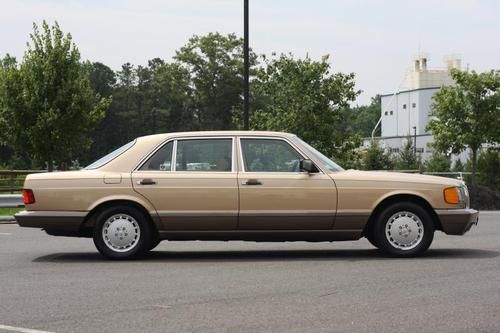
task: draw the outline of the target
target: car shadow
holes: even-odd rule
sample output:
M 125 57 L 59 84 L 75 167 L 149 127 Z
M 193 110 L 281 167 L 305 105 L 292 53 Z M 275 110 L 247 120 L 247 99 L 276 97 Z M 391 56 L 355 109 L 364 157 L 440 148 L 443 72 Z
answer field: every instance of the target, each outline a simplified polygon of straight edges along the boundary
M 322 250 L 313 249 L 309 250 L 261 250 L 239 251 L 153 251 L 145 255 L 127 261 L 156 262 L 181 262 L 202 261 L 233 262 L 256 261 L 302 261 L 306 260 L 345 261 L 384 260 L 396 260 L 399 258 L 393 258 L 384 254 L 380 251 L 376 249 L 359 249 L 361 250 L 342 249 Z M 500 252 L 491 250 L 471 249 L 462 249 L 430 249 L 424 255 L 414 258 L 407 258 L 403 260 L 449 259 L 471 259 L 494 258 L 500 256 Z M 33 262 L 90 262 L 109 261 L 97 252 L 76 252 L 74 253 L 57 253 L 46 255 L 33 259 Z

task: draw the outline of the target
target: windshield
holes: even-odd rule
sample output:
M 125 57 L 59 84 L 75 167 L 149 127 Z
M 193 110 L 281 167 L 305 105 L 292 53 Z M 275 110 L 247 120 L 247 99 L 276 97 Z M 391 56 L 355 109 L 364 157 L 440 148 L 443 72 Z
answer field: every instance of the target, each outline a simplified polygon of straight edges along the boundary
M 94 162 L 86 167 L 85 168 L 86 170 L 90 170 L 97 169 L 103 166 L 123 153 L 135 144 L 136 140 L 133 140 L 110 153 Z
M 325 165 L 328 170 L 334 172 L 341 171 L 345 170 L 340 166 L 338 165 L 330 159 L 304 141 L 299 138 L 300 137 L 295 137 L 310 153 L 324 165 Z

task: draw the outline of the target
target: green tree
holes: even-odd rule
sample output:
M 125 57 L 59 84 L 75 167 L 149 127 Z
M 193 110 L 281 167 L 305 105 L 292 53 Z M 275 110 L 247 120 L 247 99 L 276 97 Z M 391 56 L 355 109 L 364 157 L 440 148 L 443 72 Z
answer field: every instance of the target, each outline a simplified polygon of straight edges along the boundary
M 361 144 L 361 138 L 352 131 L 350 127 L 346 125 L 347 110 L 350 102 L 354 101 L 359 92 L 355 90 L 354 74 L 331 73 L 331 66 L 326 55 L 319 61 L 314 61 L 309 58 L 301 59 L 295 59 L 290 55 L 281 55 L 268 60 L 264 59 L 266 65 L 257 72 L 257 77 L 252 84 L 255 96 L 262 100 L 254 106 L 254 110 L 250 120 L 250 125 L 252 129 L 285 131 L 295 133 L 321 151 L 337 160 L 344 161 L 349 159 L 350 152 Z
M 441 152 L 458 154 L 467 148 L 471 149 L 472 177 L 473 182 L 476 174 L 478 151 L 483 143 L 500 143 L 500 70 L 481 73 L 452 70 L 451 75 L 457 85 L 442 87 L 433 97 L 433 114 L 437 118 L 430 121 L 428 128 L 434 135 L 434 147 Z
M 438 151 L 434 151 L 430 159 L 425 163 L 425 170 L 429 172 L 446 172 L 450 171 L 451 167 L 451 161 L 450 157 Z
M 22 62 L 19 66 L 11 66 L 3 73 L 1 94 L 2 106 L 0 117 L 10 125 L 5 128 L 4 133 L 9 144 L 47 162 L 49 171 L 53 170 L 55 162 L 68 161 L 74 154 L 89 147 L 91 142 L 88 133 L 103 116 L 111 101 L 92 92 L 87 67 L 80 63 L 80 54 L 70 35 L 64 35 L 57 23 L 51 27 L 43 21 L 42 33 L 34 23 L 31 39 Z
M 175 57 L 176 62 L 189 73 L 192 90 L 192 105 L 199 129 L 207 130 L 222 129 L 228 129 L 233 127 L 233 110 L 242 108 L 242 79 L 243 68 L 242 57 L 243 40 L 232 33 L 226 36 L 216 33 L 210 33 L 205 36 L 194 36 L 189 39 L 188 43 L 177 51 Z M 251 53 L 251 66 L 255 61 L 255 56 Z
M 415 153 L 413 141 L 411 137 L 407 137 L 405 144 L 400 151 L 398 156 L 395 161 L 395 165 L 396 169 L 401 170 L 420 170 L 422 167 L 421 159 L 419 155 Z
M 374 140 L 371 143 L 369 148 L 365 151 L 363 156 L 362 165 L 364 170 L 393 170 L 393 163 L 390 154 L 380 146 L 378 141 Z
M 452 169 L 453 172 L 463 172 L 465 169 L 465 167 L 460 159 L 458 158 L 455 162 Z
M 490 148 L 480 154 L 478 160 L 477 164 L 478 176 L 479 183 L 487 186 L 493 189 L 500 189 L 500 150 L 498 149 Z
M 166 132 L 196 130 L 198 127 L 195 116 L 194 108 L 193 91 L 190 85 L 190 73 L 183 67 L 176 63 L 165 63 L 152 69 L 153 71 L 153 79 L 152 86 L 153 92 L 152 117 L 152 124 L 153 132 Z
M 369 105 L 356 106 L 352 108 L 352 127 L 355 132 L 360 135 L 364 137 L 371 137 L 372 132 L 379 119 L 381 115 L 381 99 L 380 95 L 375 95 L 377 96 L 371 98 L 371 101 Z M 380 125 L 375 132 L 375 136 L 380 136 L 381 129 Z
M 122 137 L 123 131 L 122 129 L 125 125 L 125 121 L 120 118 L 119 111 L 113 98 L 112 102 L 104 117 L 95 127 L 90 134 L 93 142 L 89 150 L 77 156 L 79 162 L 85 165 L 108 153 L 111 149 L 120 146 L 127 139 Z M 115 72 L 107 66 L 99 62 L 86 63 L 89 69 L 90 75 L 90 81 L 94 94 L 98 94 L 101 96 L 111 98 L 114 93 L 117 81 Z

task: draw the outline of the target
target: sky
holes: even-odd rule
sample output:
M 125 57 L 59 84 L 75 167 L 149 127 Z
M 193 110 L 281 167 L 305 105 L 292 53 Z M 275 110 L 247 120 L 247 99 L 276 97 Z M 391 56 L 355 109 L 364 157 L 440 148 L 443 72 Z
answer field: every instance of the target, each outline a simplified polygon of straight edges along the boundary
M 355 103 L 367 104 L 374 95 L 395 92 L 400 87 L 406 71 L 411 65 L 413 59 L 420 51 L 429 56 L 429 67 L 444 67 L 444 57 L 451 54 L 460 55 L 465 66 L 477 71 L 500 69 L 500 1 L 492 0 L 303 0 L 250 0 L 250 46 L 257 54 L 292 53 L 296 58 L 310 57 L 317 60 L 329 53 L 333 72 L 356 73 L 356 87 L 363 91 Z M 175 51 L 185 44 L 191 35 L 213 32 L 243 34 L 243 0 L 80 0 L 0 0 L 0 57 L 7 53 L 22 59 L 33 23 L 41 24 L 44 19 L 51 23 L 58 21 L 63 31 L 71 33 L 84 60 L 99 61 L 118 71 L 124 62 L 146 65 L 148 59 L 159 57 L 168 61 L 175 55 Z

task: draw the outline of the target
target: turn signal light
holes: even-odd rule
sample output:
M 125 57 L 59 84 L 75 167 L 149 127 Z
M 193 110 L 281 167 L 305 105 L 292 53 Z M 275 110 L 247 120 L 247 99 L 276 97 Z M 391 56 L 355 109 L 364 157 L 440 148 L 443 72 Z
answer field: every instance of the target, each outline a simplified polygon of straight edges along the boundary
M 35 203 L 35 199 L 33 191 L 30 189 L 23 189 L 22 192 L 23 201 L 24 205 L 32 204 Z
M 459 204 L 460 202 L 460 200 L 459 191 L 457 187 L 452 187 L 444 189 L 444 199 L 446 203 L 451 204 Z

